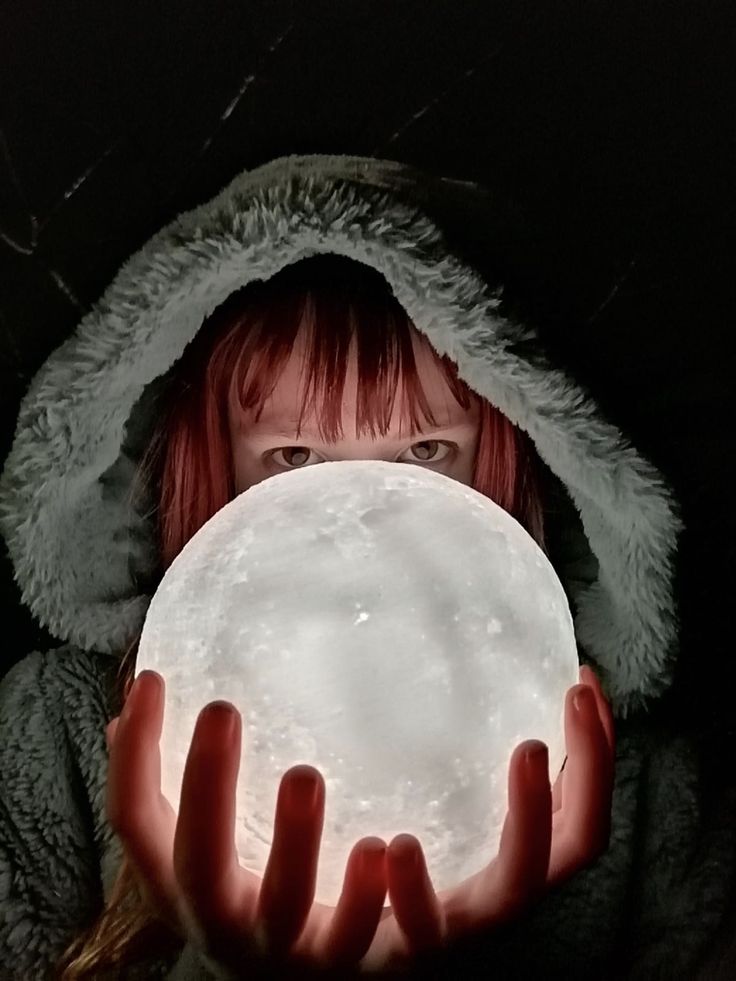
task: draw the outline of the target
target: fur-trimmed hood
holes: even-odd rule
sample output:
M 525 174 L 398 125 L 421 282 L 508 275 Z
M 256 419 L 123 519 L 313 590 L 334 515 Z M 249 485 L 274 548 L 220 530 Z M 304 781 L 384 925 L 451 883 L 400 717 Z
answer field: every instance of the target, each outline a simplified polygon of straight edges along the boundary
M 430 217 L 432 196 L 453 184 L 472 195 L 475 187 L 428 176 L 402 164 L 359 157 L 314 155 L 285 157 L 238 176 L 212 200 L 176 218 L 129 259 L 71 337 L 56 349 L 37 373 L 21 405 L 13 446 L 0 479 L 0 523 L 24 603 L 58 640 L 119 657 L 141 629 L 155 587 L 154 527 L 129 501 L 132 478 L 154 424 L 157 386 L 209 315 L 230 293 L 254 279 L 267 280 L 283 267 L 315 253 L 334 252 L 369 265 L 384 276 L 399 303 L 439 353 L 456 361 L 460 377 L 528 434 L 567 503 L 564 549 L 550 555 L 570 599 L 581 657 L 595 666 L 619 718 L 644 707 L 670 684 L 677 641 L 677 619 L 673 595 L 674 554 L 681 525 L 676 501 L 661 474 L 635 449 L 568 372 L 535 347 L 535 327 L 504 312 L 504 282 L 489 282 L 448 246 L 440 226 Z

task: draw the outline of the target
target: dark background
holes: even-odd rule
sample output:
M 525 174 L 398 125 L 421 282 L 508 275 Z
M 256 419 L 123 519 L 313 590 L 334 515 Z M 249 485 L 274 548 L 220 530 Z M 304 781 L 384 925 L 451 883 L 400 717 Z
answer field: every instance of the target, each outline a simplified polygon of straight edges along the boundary
M 480 181 L 525 210 L 507 266 L 525 290 L 543 336 L 597 400 L 603 411 L 668 478 L 681 503 L 687 529 L 680 542 L 677 579 L 682 648 L 675 687 L 655 711 L 663 723 L 700 734 L 704 797 L 734 781 L 734 656 L 733 357 L 727 350 L 733 332 L 736 284 L 736 17 L 732 0 L 578 0 L 441 0 L 260 0 L 77 2 L 73 0 L 15 0 L 0 7 L 0 462 L 10 450 L 20 401 L 36 371 L 91 307 L 126 258 L 179 213 L 208 199 L 242 170 L 288 154 L 345 153 L 395 159 L 456 180 Z M 22 606 L 4 544 L 0 550 L 1 675 L 29 651 L 59 646 Z
M 308 2 L 80 2 L 20 0 L 0 7 L 0 461 L 10 450 L 20 401 L 40 364 L 69 335 L 127 257 L 180 212 L 208 199 L 241 170 L 294 153 L 346 153 L 395 159 L 458 180 L 480 181 L 517 201 L 529 217 L 520 231 L 534 259 L 543 333 L 614 423 L 665 473 L 680 499 L 687 527 L 677 559 L 682 648 L 677 684 L 657 710 L 675 725 L 703 732 L 716 770 L 724 769 L 724 739 L 733 739 L 733 592 L 734 536 L 732 398 L 734 359 L 726 350 L 733 332 L 736 283 L 734 181 L 736 177 L 736 19 L 732 3 L 624 0 L 470 2 L 417 0 Z M 1 673 L 33 649 L 58 646 L 22 606 L 3 543 L 0 577 L 4 637 Z

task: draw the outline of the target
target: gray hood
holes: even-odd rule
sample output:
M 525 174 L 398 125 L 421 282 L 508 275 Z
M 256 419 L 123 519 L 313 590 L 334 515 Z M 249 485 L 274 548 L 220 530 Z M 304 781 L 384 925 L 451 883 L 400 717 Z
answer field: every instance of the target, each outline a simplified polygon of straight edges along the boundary
M 0 523 L 24 603 L 59 641 L 118 658 L 140 632 L 156 582 L 155 528 L 148 517 L 151 501 L 130 501 L 133 476 L 156 420 L 156 396 L 162 380 L 209 314 L 234 291 L 252 280 L 266 280 L 287 265 L 317 253 L 334 252 L 369 265 L 384 276 L 401 306 L 438 352 L 457 362 L 460 378 L 530 435 L 563 504 L 564 526 L 558 551 L 549 553 L 571 603 L 580 653 L 599 673 L 618 718 L 645 707 L 671 683 L 677 640 L 677 619 L 673 595 L 674 554 L 681 523 L 678 506 L 663 477 L 602 414 L 588 393 L 560 365 L 552 364 L 538 345 L 534 326 L 505 315 L 503 282 L 489 282 L 450 248 L 440 227 L 417 202 L 452 186 L 472 196 L 474 186 L 432 177 L 398 163 L 351 156 L 312 155 L 283 157 L 237 177 L 211 201 L 180 216 L 152 238 L 125 263 L 93 309 L 38 371 L 21 405 L 14 441 L 0 480 Z

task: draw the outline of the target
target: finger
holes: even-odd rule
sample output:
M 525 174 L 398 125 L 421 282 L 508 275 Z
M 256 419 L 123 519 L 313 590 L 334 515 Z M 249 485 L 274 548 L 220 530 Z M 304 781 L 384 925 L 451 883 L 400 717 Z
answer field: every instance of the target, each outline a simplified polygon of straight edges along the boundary
M 503 920 L 518 913 L 545 892 L 550 856 L 552 832 L 552 805 L 548 766 L 548 747 L 538 740 L 528 740 L 514 750 L 509 768 L 508 794 L 509 806 L 501 837 L 498 856 L 488 867 L 487 878 L 494 888 L 487 890 L 489 903 L 494 903 L 487 910 L 490 921 Z
M 595 696 L 588 685 L 578 685 L 570 689 L 567 696 L 565 718 L 565 729 L 568 758 L 566 765 L 562 807 L 553 845 L 549 876 L 550 883 L 562 881 L 579 869 L 590 865 L 607 846 L 610 829 L 610 818 L 613 783 L 613 763 L 605 732 L 598 714 Z M 575 699 L 579 697 L 581 709 L 575 709 Z
M 391 841 L 386 855 L 388 888 L 393 913 L 406 940 L 411 954 L 416 954 L 442 944 L 446 930 L 444 910 L 435 893 L 428 871 L 420 843 L 413 835 L 400 834 Z
M 287 771 L 280 784 L 274 822 L 274 839 L 259 894 L 256 930 L 262 944 L 267 951 L 277 954 L 288 952 L 297 940 L 304 927 L 314 899 L 319 848 L 324 820 L 324 779 L 314 767 L 300 764 Z
M 173 849 L 175 874 L 188 908 L 188 924 L 216 957 L 219 951 L 229 956 L 242 945 L 247 924 L 254 922 L 259 878 L 240 868 L 235 842 L 236 789 L 241 757 L 241 716 L 228 702 L 216 701 L 207 705 L 199 714 L 183 774 L 180 804 Z
M 611 758 L 615 758 L 615 725 L 610 705 L 604 694 L 599 680 L 596 674 L 590 666 L 584 664 L 580 669 L 580 679 L 582 683 L 591 687 L 594 691 L 599 716 L 605 732 Z M 564 771 L 567 756 L 561 770 L 554 783 L 552 793 L 552 803 L 553 815 L 561 809 L 563 797 Z
M 327 939 L 320 945 L 321 949 L 315 952 L 315 959 L 324 966 L 331 967 L 349 966 L 357 963 L 369 949 L 380 920 L 387 889 L 386 874 L 386 843 L 377 836 L 361 839 L 353 848 L 347 863 L 342 892 L 334 914 L 327 929 Z
M 611 755 L 615 755 L 615 725 L 611 707 L 603 692 L 599 678 L 590 666 L 586 665 L 581 668 L 581 682 L 591 687 L 594 691 L 597 709 L 606 737 Z
M 109 759 L 106 798 L 106 809 L 108 820 L 120 838 L 127 857 L 137 875 L 142 890 L 150 905 L 178 932 L 182 932 L 176 913 L 177 886 L 172 861 L 172 851 L 176 818 L 172 808 L 161 794 L 161 763 L 159 743 L 163 721 L 165 686 L 163 678 L 154 671 L 142 671 L 129 694 L 116 726 Z

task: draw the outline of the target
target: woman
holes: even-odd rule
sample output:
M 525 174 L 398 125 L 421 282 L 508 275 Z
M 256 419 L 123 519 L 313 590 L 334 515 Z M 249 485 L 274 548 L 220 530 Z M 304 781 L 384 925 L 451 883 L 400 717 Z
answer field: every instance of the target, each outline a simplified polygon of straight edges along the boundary
M 543 767 L 525 784 L 520 751 L 510 761 L 507 849 L 493 905 L 477 902 L 468 887 L 454 903 L 434 895 L 422 869 L 421 842 L 364 840 L 353 853 L 374 863 L 364 877 L 349 863 L 351 903 L 337 931 L 309 907 L 309 883 L 318 851 L 316 811 L 295 902 L 278 900 L 265 877 L 259 911 L 262 939 L 309 964 L 350 963 L 365 969 L 416 961 L 423 949 L 451 951 L 444 938 L 469 943 L 494 967 L 585 977 L 613 963 L 620 931 L 650 921 L 628 900 L 634 883 L 651 882 L 688 847 L 689 822 L 670 828 L 656 864 L 638 865 L 636 841 L 657 839 L 663 816 L 640 812 L 637 799 L 656 782 L 665 807 L 698 781 L 687 751 L 670 753 L 670 768 L 651 772 L 662 737 L 646 720 L 646 708 L 669 684 L 677 639 L 671 564 L 681 523 L 667 483 L 600 412 L 568 375 L 548 362 L 534 328 L 509 316 L 497 280 L 485 279 L 455 254 L 424 208 L 435 182 L 395 163 L 313 156 L 278 160 L 238 178 L 215 199 L 172 223 L 129 260 L 73 338 L 49 359 L 26 397 L 0 487 L 2 526 L 26 603 L 64 644 L 57 651 L 26 656 L 2 681 L 5 794 L 12 829 L 0 822 L 0 845 L 8 854 L 19 832 L 30 861 L 17 868 L 18 890 L 1 909 L 21 930 L 0 935 L 0 951 L 26 978 L 53 961 L 71 979 L 120 960 L 130 977 L 236 976 L 248 956 L 259 957 L 252 886 L 232 890 L 212 922 L 206 921 L 214 886 L 195 869 L 191 821 L 179 837 L 183 859 L 175 869 L 173 812 L 156 809 L 155 768 L 144 771 L 156 747 L 163 692 L 159 679 L 145 674 L 131 699 L 132 661 L 123 677 L 111 670 L 134 651 L 148 602 L 166 568 L 197 528 L 271 466 L 294 466 L 349 452 L 389 459 L 432 464 L 434 440 L 399 442 L 402 419 L 387 412 L 391 387 L 377 365 L 398 338 L 403 357 L 387 355 L 412 403 L 411 350 L 418 358 L 417 378 L 431 389 L 418 427 L 433 426 L 432 371 L 442 369 L 459 408 L 467 442 L 450 446 L 437 465 L 499 502 L 545 547 L 571 602 L 583 671 L 565 706 L 568 763 L 552 790 Z M 338 421 L 327 397 L 312 407 L 321 442 L 269 443 L 254 466 L 253 430 L 260 405 L 307 396 L 279 374 L 307 367 L 331 389 L 345 366 L 350 407 Z M 204 711 L 192 744 L 193 775 L 199 741 L 215 734 L 219 776 L 210 789 L 222 806 L 221 838 L 208 842 L 209 855 L 227 845 L 226 806 L 234 756 Z M 667 967 L 688 964 L 720 909 L 690 937 L 675 923 L 682 942 Z M 25 822 L 30 786 L 41 804 L 48 798 L 50 772 L 61 803 L 40 821 Z M 341 298 L 335 261 L 325 264 L 320 287 L 317 254 L 336 253 L 356 265 Z M 312 327 L 328 346 L 307 349 L 299 332 L 310 295 L 315 306 Z M 369 341 L 363 390 L 348 341 Z M 579 690 L 590 697 L 585 723 L 576 725 L 572 701 Z M 296 767 L 281 784 L 303 777 L 322 795 L 319 773 Z M 569 800 L 589 811 L 565 822 L 581 834 L 560 834 Z M 417 874 L 407 875 L 401 861 L 405 851 L 421 856 Z M 294 817 L 285 804 L 276 817 L 276 839 Z M 610 798 L 614 744 L 608 701 L 616 717 L 615 784 Z M 387 889 L 392 903 L 388 916 L 376 921 Z M 381 438 L 363 438 L 372 414 Z M 331 422 L 342 422 L 347 436 L 338 444 Z M 156 831 L 147 831 L 140 813 L 156 818 Z M 25 898 L 32 883 L 40 900 L 35 908 Z M 361 328 L 346 327 L 352 303 Z M 107 726 L 111 749 L 108 762 L 101 732 Z M 236 944 L 228 916 L 237 907 Z M 115 723 L 125 698 L 131 711 Z M 430 354 L 422 335 L 445 360 Z

